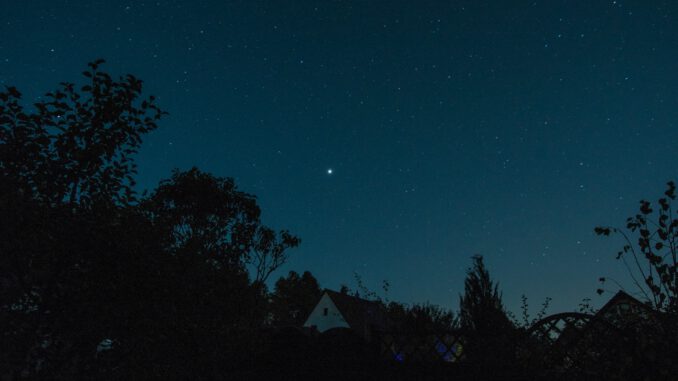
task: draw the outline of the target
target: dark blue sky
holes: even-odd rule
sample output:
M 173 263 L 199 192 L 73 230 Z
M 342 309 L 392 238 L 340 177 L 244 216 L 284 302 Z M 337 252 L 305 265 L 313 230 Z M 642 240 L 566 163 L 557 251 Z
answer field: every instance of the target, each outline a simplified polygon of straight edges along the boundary
M 30 99 L 54 88 L 59 81 L 79 81 L 88 61 L 106 58 L 104 69 L 114 74 L 131 73 L 145 80 L 146 88 L 170 114 L 146 140 L 138 159 L 140 188 L 152 188 L 173 169 L 196 166 L 220 176 L 234 177 L 243 190 L 258 195 L 266 224 L 291 230 L 304 240 L 280 275 L 291 269 L 312 271 L 324 287 L 337 288 L 341 282 L 353 285 L 353 272 L 359 273 L 369 288 L 378 289 L 383 278 L 393 284 L 389 298 L 406 302 L 428 301 L 456 309 L 472 254 L 484 255 L 493 277 L 500 281 L 506 303 L 515 311 L 524 292 L 535 307 L 548 295 L 554 299 L 551 311 L 573 310 L 583 297 L 592 297 L 596 306 L 608 298 L 595 296 L 598 276 L 614 276 L 624 283 L 627 278 L 614 258 L 619 242 L 594 237 L 593 226 L 620 223 L 636 210 L 638 199 L 660 196 L 666 181 L 677 178 L 678 128 L 678 4 L 661 1 L 208 1 L 2 1 L 0 31 L 0 83 L 17 86 Z

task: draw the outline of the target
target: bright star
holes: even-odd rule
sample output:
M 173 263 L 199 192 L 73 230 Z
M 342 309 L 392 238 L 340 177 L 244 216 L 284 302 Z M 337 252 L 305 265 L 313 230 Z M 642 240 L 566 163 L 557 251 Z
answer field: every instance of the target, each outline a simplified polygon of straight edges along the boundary
M 330 167 L 328 170 L 327 168 L 327 173 L 328 175 L 332 175 L 333 173 L 333 171 Z

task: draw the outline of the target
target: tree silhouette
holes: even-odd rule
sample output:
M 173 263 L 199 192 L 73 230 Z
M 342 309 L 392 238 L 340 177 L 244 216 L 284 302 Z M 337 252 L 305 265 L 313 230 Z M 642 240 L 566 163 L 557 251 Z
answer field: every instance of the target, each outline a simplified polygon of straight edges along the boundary
M 89 70 L 82 72 L 88 82 L 78 89 L 73 83 L 61 83 L 60 88 L 45 95 L 45 100 L 38 101 L 33 112 L 26 111 L 21 104 L 21 94 L 15 87 L 9 87 L 0 94 L 0 174 L 3 184 L 9 184 L 24 196 L 54 205 L 62 202 L 75 203 L 84 206 L 96 200 L 111 200 L 123 204 L 134 200 L 134 183 L 135 165 L 131 158 L 140 146 L 142 135 L 155 129 L 157 120 L 164 114 L 154 103 L 154 96 L 141 100 L 142 82 L 130 74 L 115 81 L 107 74 L 98 69 L 104 60 L 99 60 L 89 64 Z M 7 187 L 2 192 L 13 190 Z
M 264 279 L 287 259 L 287 250 L 299 244 L 299 239 L 284 230 L 278 233 L 262 224 L 255 197 L 239 191 L 231 179 L 223 179 L 192 169 L 186 172 L 176 171 L 149 196 L 137 202 L 134 190 L 134 156 L 144 134 L 156 128 L 156 121 L 164 114 L 154 103 L 154 97 L 141 99 L 141 81 L 129 75 L 116 81 L 99 70 L 102 60 L 89 64 L 84 87 L 66 83 L 37 104 L 34 112 L 24 111 L 19 91 L 11 87 L 0 93 L 0 279 L 0 378 L 80 379 L 85 378 L 215 378 L 247 362 L 257 350 L 257 329 L 264 323 Z
M 270 310 L 272 315 L 272 324 L 276 326 L 301 326 L 304 322 L 319 299 L 322 292 L 316 279 L 310 272 L 306 271 L 300 276 L 294 271 L 290 271 L 287 277 L 281 277 L 275 284 L 274 292 L 271 296 Z
M 156 121 L 164 114 L 154 103 L 153 97 L 141 99 L 142 82 L 130 75 L 116 80 L 98 69 L 103 60 L 89 63 L 89 70 L 85 71 L 86 84 L 78 89 L 74 84 L 65 83 L 36 103 L 33 111 L 26 110 L 21 103 L 21 93 L 11 86 L 0 92 L 0 216 L 0 326 L 4 335 L 0 350 L 0 368 L 29 377 L 45 373 L 63 377 L 74 376 L 92 356 L 97 345 L 111 330 L 105 322 L 118 316 L 117 311 L 103 304 L 116 286 L 115 295 L 121 295 L 128 291 L 124 283 L 106 283 L 117 273 L 115 264 L 127 260 L 142 267 L 148 264 L 134 253 L 149 251 L 144 246 L 150 242 L 128 238 L 146 230 L 135 224 L 140 220 L 129 206 L 134 200 L 134 164 L 131 158 L 140 145 L 142 135 L 156 128 Z
M 464 293 L 460 298 L 460 305 L 459 320 L 461 328 L 465 333 L 467 343 L 464 348 L 469 361 L 483 369 L 496 370 L 509 367 L 514 364 L 515 346 L 515 328 L 505 312 L 498 286 L 491 279 L 488 271 L 485 267 L 482 256 L 476 255 L 472 257 L 473 266 L 467 270 Z
M 162 181 L 156 190 L 142 202 L 142 208 L 156 227 L 161 231 L 163 245 L 167 251 L 179 257 L 198 258 L 226 271 L 246 271 L 249 265 L 255 269 L 255 283 L 263 283 L 271 273 L 285 262 L 288 249 L 298 246 L 300 240 L 285 230 L 277 233 L 262 224 L 260 218 L 261 212 L 253 196 L 238 190 L 233 179 L 216 177 L 193 168 L 185 172 L 174 170 L 171 179 Z
M 460 298 L 460 325 L 465 328 L 476 331 L 482 331 L 495 326 L 497 322 L 502 320 L 507 319 L 501 298 L 502 298 L 498 288 L 498 284 L 494 284 L 490 277 L 489 273 L 485 267 L 482 256 L 477 255 L 472 257 L 473 263 L 473 267 L 467 270 L 467 275 L 465 281 L 465 292 Z

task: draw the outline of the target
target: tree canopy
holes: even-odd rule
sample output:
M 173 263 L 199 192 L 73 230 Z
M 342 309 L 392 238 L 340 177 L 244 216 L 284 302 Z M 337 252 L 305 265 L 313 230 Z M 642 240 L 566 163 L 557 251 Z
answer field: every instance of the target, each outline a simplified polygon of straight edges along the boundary
M 276 281 L 274 291 L 271 296 L 271 304 L 272 324 L 275 326 L 301 326 L 304 322 L 320 298 L 322 292 L 316 279 L 310 272 L 306 271 L 301 275 L 294 271 L 290 271 L 287 277 L 281 277 Z
M 96 200 L 126 203 L 134 200 L 134 177 L 136 167 L 132 158 L 140 146 L 143 135 L 157 128 L 156 122 L 165 114 L 155 103 L 155 97 L 141 98 L 142 81 L 131 75 L 124 76 L 116 80 L 99 69 L 103 59 L 89 64 L 89 70 L 85 71 L 86 83 L 79 87 L 72 83 L 62 82 L 57 90 L 48 93 L 34 105 L 36 109 L 29 111 L 21 104 L 21 94 L 15 87 L 8 87 L 0 93 L 0 175 L 7 188 L 3 189 L 3 194 L 11 190 L 9 184 L 18 192 L 28 197 L 52 204 L 67 202 L 86 205 Z
M 47 93 L 31 112 L 22 105 L 20 92 L 12 86 L 0 92 L 0 216 L 0 324 L 3 339 L 0 343 L 0 367 L 9 378 L 155 378 L 214 377 L 246 360 L 256 344 L 254 331 L 266 321 L 264 280 L 287 259 L 288 250 L 298 245 L 300 240 L 285 230 L 277 232 L 263 224 L 255 197 L 237 189 L 233 179 L 217 177 L 194 168 L 184 171 L 176 170 L 146 197 L 139 198 L 134 190 L 136 169 L 134 158 L 145 134 L 157 128 L 156 122 L 164 115 L 152 96 L 142 98 L 142 81 L 129 74 L 116 80 L 100 69 L 103 60 L 90 63 L 82 86 L 63 82 L 56 91 Z

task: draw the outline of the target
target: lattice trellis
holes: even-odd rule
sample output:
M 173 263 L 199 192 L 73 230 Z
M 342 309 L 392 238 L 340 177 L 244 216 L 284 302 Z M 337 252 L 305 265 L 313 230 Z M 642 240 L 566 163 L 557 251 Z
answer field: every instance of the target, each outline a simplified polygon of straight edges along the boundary
M 523 360 L 540 362 L 545 368 L 557 371 L 570 372 L 574 370 L 586 371 L 598 368 L 609 369 L 614 366 L 614 362 L 623 358 L 631 345 L 624 334 L 608 321 L 587 314 L 577 313 L 563 313 L 549 316 L 534 324 L 528 331 L 524 341 L 520 347 L 519 355 Z
M 562 313 L 549 316 L 535 323 L 527 332 L 528 337 L 537 342 L 548 345 L 552 345 L 558 342 L 569 341 L 574 334 L 582 329 L 593 319 L 592 315 L 580 313 Z

